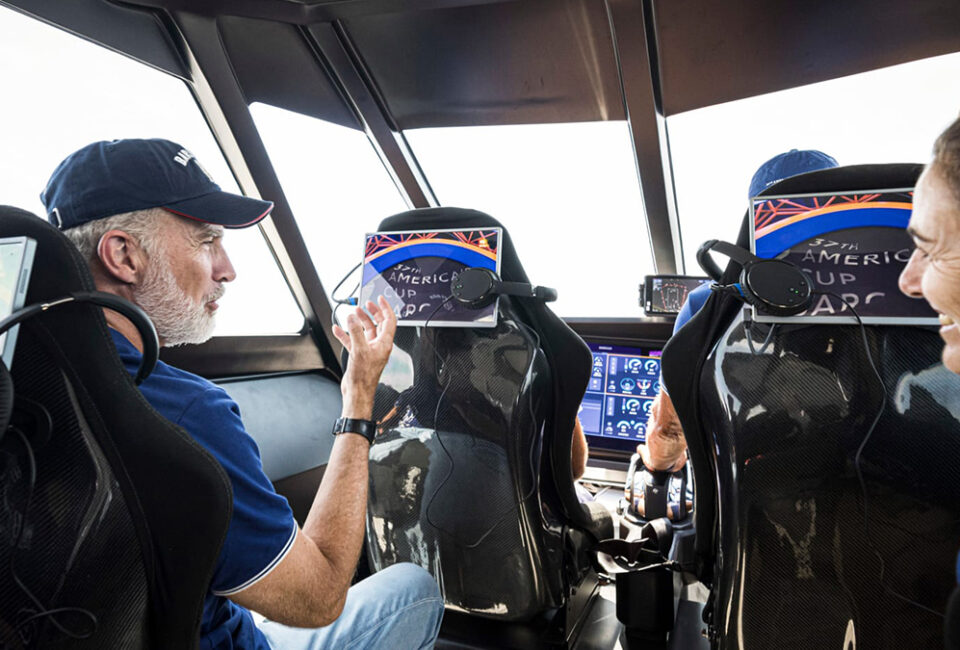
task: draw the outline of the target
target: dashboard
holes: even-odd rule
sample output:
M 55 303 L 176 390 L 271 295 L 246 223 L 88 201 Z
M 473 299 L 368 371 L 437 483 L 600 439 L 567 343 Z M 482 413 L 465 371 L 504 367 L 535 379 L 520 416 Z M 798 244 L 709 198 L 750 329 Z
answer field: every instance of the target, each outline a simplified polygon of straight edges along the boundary
M 590 381 L 580 407 L 579 418 L 590 447 L 591 451 L 602 450 L 620 454 L 633 452 L 637 444 L 645 441 L 647 421 L 653 400 L 660 389 L 660 350 L 602 344 L 587 342 L 593 357 Z

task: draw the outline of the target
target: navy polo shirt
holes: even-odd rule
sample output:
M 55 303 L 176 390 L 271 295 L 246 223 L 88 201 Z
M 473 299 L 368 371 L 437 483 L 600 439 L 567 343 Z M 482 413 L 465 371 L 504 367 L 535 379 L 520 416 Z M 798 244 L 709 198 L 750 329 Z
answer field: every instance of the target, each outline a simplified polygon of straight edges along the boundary
M 244 428 L 238 406 L 223 389 L 201 377 L 159 362 L 154 371 L 139 387 L 146 400 L 164 417 L 183 428 L 217 459 L 229 477 L 233 492 L 233 513 L 204 604 L 200 648 L 214 650 L 270 650 L 266 639 L 256 627 L 249 611 L 225 598 L 252 585 L 276 567 L 293 545 L 297 527 L 287 500 L 276 493 L 263 471 L 258 446 Z M 142 356 L 133 345 L 117 331 L 110 330 L 118 352 L 128 372 L 135 375 Z
M 698 287 L 689 293 L 686 300 L 676 318 L 673 331 L 673 335 L 694 316 L 702 307 L 710 296 L 711 291 L 709 283 Z
M 676 318 L 673 330 L 673 336 L 701 309 L 709 297 L 711 292 L 710 285 L 701 285 L 689 293 Z M 661 382 L 661 392 L 668 393 L 665 385 Z

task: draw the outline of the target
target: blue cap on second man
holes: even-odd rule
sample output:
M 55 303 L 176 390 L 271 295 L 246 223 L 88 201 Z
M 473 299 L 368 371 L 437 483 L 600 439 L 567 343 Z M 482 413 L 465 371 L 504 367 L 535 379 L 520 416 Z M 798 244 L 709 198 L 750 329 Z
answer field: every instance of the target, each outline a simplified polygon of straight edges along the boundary
M 794 149 L 773 157 L 759 167 L 752 178 L 749 189 L 749 198 L 756 196 L 769 186 L 786 178 L 805 173 L 818 170 L 837 167 L 838 163 L 832 156 L 817 150 L 801 150 Z
M 241 228 L 255 224 L 266 216 L 273 208 L 273 203 L 222 191 L 190 152 L 178 144 L 162 139 L 125 139 L 92 143 L 71 154 L 56 168 L 40 198 L 46 207 L 48 220 L 60 229 L 65 230 L 95 220 L 123 213 L 159 207 L 186 218 L 221 225 L 228 228 Z

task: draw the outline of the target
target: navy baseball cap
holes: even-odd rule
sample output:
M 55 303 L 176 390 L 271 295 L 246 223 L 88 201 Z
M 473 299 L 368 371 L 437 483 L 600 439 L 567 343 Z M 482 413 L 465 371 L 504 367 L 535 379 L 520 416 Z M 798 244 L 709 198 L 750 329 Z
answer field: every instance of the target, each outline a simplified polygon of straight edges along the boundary
M 92 143 L 71 154 L 56 168 L 40 197 L 47 210 L 48 220 L 62 231 L 95 220 L 123 213 L 159 207 L 185 218 L 221 225 L 227 228 L 241 228 L 253 225 L 269 214 L 273 207 L 273 203 L 222 191 L 190 152 L 178 144 L 162 139 L 126 139 Z
M 749 198 L 756 196 L 769 186 L 786 178 L 805 173 L 818 170 L 837 167 L 838 163 L 834 158 L 818 150 L 801 150 L 793 149 L 776 156 L 763 163 L 754 174 L 749 187 Z

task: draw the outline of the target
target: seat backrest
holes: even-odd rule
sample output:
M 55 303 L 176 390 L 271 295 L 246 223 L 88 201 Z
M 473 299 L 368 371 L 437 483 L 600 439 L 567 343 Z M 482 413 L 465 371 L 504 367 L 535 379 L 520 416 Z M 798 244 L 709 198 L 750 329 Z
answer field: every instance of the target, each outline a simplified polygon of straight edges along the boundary
M 77 648 L 197 648 L 203 603 L 231 514 L 232 498 L 229 482 L 221 466 L 184 431 L 161 417 L 141 396 L 117 355 L 101 309 L 88 305 L 65 305 L 22 323 L 12 368 L 17 403 L 14 418 L 21 432 L 8 432 L 0 444 L 0 490 L 4 495 L 0 514 L 0 640 L 12 647 Z M 73 245 L 55 228 L 25 211 L 0 207 L 0 237 L 27 236 L 37 240 L 36 258 L 26 304 L 52 300 L 69 292 L 94 290 L 88 268 Z
M 415 360 L 407 373 L 392 373 L 390 391 L 380 391 L 375 414 L 385 429 L 372 448 L 370 469 L 369 524 L 372 563 L 375 569 L 414 559 L 431 570 L 443 588 L 448 605 L 469 612 L 487 612 L 521 620 L 562 602 L 559 537 L 547 535 L 540 524 L 539 495 L 541 453 L 551 375 L 533 339 L 507 307 L 500 310 L 496 329 L 401 328 L 394 342 L 398 352 Z
M 663 353 L 664 380 L 680 416 L 689 445 L 697 486 L 696 527 L 702 574 L 712 585 L 710 617 L 721 640 L 756 647 L 844 647 L 851 637 L 864 647 L 941 647 L 942 613 L 954 581 L 956 556 L 960 536 L 960 380 L 940 364 L 942 342 L 934 331 L 917 327 L 867 326 L 866 339 L 886 389 L 886 408 L 878 414 L 884 395 L 869 363 L 859 326 L 804 324 L 776 325 L 765 350 L 758 344 L 751 350 L 739 303 L 717 293 L 669 343 Z M 830 169 L 789 179 L 767 189 L 769 194 L 912 187 L 920 171 L 919 165 L 888 165 Z M 763 340 L 770 326 L 753 324 L 754 336 Z M 875 417 L 879 418 L 870 439 L 865 438 Z M 731 264 L 724 279 L 732 280 L 735 274 Z
M 540 301 L 501 298 L 496 328 L 399 328 L 393 358 L 382 380 L 375 415 L 386 427 L 371 450 L 368 546 L 374 570 L 399 561 L 414 561 L 431 570 L 443 587 L 448 606 L 471 613 L 518 621 L 564 603 L 565 576 L 564 528 L 589 530 L 596 522 L 576 498 L 571 473 L 571 441 L 577 406 L 588 381 L 592 358 L 586 344 Z M 490 228 L 503 226 L 486 214 L 469 210 L 442 208 L 410 211 L 381 222 L 379 231 Z M 528 282 L 505 229 L 501 243 L 501 276 L 506 281 Z

